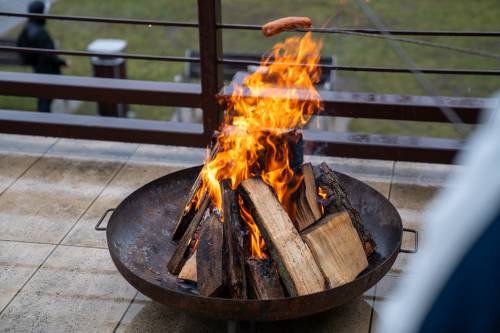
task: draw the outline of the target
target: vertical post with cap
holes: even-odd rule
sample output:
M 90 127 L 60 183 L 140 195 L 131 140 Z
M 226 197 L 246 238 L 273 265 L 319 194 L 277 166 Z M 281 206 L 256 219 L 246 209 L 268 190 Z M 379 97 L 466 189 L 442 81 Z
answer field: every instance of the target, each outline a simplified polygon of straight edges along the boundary
M 202 90 L 201 105 L 203 112 L 204 134 L 208 140 L 218 127 L 221 119 L 220 114 L 220 107 L 216 100 L 216 95 L 223 86 L 223 80 L 222 65 L 218 63 L 218 59 L 222 56 L 222 35 L 220 30 L 217 26 L 221 21 L 221 0 L 198 0 L 199 39 L 200 55 L 201 77 L 201 86 Z

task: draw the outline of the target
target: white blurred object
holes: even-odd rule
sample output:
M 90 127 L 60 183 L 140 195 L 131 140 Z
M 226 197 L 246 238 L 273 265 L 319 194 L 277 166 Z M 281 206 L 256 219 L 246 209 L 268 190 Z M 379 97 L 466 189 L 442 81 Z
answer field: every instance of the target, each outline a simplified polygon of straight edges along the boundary
M 50 12 L 51 4 L 51 0 L 45 0 L 44 7 L 44 13 L 47 14 Z
M 498 203 L 500 199 L 500 96 L 497 96 L 495 108 L 482 113 L 483 126 L 471 137 L 457 162 L 464 166 L 460 173 L 452 176 L 448 181 L 448 185 L 432 203 L 425 214 L 426 228 L 422 237 L 423 241 L 418 254 L 414 258 L 409 269 L 413 273 L 402 278 L 402 282 L 393 295 L 394 301 L 389 302 L 382 310 L 380 315 L 381 319 L 377 332 L 390 333 L 413 333 L 418 331 L 439 294 L 464 255 L 477 240 L 498 212 Z

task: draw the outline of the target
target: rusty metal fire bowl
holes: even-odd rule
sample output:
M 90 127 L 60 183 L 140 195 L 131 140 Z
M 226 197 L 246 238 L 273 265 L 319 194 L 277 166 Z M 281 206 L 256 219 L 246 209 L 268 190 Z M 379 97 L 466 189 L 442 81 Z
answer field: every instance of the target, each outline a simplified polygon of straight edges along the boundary
M 369 267 L 353 281 L 338 287 L 309 295 L 269 300 L 244 300 L 197 296 L 178 284 L 176 277 L 168 272 L 166 265 L 177 245 L 171 241 L 171 234 L 177 214 L 183 207 L 190 188 L 201 168 L 193 167 L 169 174 L 153 181 L 137 190 L 120 203 L 111 216 L 106 229 L 107 242 L 112 260 L 120 272 L 132 286 L 155 301 L 195 315 L 217 319 L 244 321 L 270 321 L 296 318 L 322 312 L 346 303 L 361 295 L 379 281 L 390 269 L 400 251 L 403 231 L 401 219 L 396 209 L 383 195 L 361 181 L 337 172 L 338 178 L 350 196 L 353 205 L 359 211 L 363 223 L 370 232 L 377 246 L 376 253 L 369 259 Z

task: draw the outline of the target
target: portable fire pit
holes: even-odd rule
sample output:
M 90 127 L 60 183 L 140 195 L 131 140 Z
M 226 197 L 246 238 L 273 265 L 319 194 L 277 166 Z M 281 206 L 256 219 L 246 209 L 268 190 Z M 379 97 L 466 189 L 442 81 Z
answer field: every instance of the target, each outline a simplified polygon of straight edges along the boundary
M 400 252 L 413 252 L 417 250 L 401 250 L 403 230 L 401 219 L 396 209 L 385 197 L 366 184 L 344 174 L 336 173 L 340 182 L 350 197 L 353 205 L 358 211 L 364 225 L 371 234 L 377 246 L 376 251 L 370 258 L 368 267 L 355 280 L 338 287 L 303 296 L 264 300 L 250 300 L 228 299 L 195 295 L 183 285 L 179 283 L 177 277 L 169 272 L 166 265 L 178 245 L 170 239 L 179 210 L 182 209 L 193 182 L 201 168 L 195 167 L 176 172 L 160 178 L 138 189 L 124 200 L 116 209 L 108 210 L 105 215 L 113 211 L 106 228 L 100 228 L 103 217 L 95 228 L 105 230 L 111 257 L 117 268 L 130 284 L 142 293 L 158 302 L 195 315 L 216 319 L 244 321 L 271 321 L 296 318 L 322 312 L 346 303 L 361 295 L 379 281 L 389 270 Z M 413 233 L 417 236 L 416 231 L 406 230 Z

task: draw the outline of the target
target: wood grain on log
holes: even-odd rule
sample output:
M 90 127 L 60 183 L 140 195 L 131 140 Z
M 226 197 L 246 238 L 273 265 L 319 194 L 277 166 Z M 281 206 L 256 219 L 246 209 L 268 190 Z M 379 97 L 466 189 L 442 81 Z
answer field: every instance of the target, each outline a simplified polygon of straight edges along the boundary
M 368 266 L 368 263 L 362 244 L 347 212 L 342 212 L 328 215 L 323 218 L 315 225 L 305 230 L 300 234 L 311 250 L 330 287 L 333 288 L 352 281 Z
M 302 166 L 303 181 L 296 198 L 295 224 L 298 230 L 301 231 L 321 218 L 322 214 L 317 198 L 317 188 L 311 163 L 307 163 Z
M 321 272 L 309 248 L 304 242 L 287 214 L 280 204 L 272 190 L 260 178 L 251 178 L 242 182 L 240 187 L 242 196 L 267 244 L 270 253 L 273 259 L 277 263 L 279 273 L 284 282 L 286 288 L 291 296 L 305 295 L 311 293 L 318 292 L 325 289 L 325 281 Z
M 224 244 L 223 225 L 214 213 L 210 217 L 202 226 L 196 258 L 197 282 L 198 292 L 203 296 L 216 296 L 221 293 L 224 287 L 225 279 L 224 256 Z
M 226 257 L 228 276 L 228 287 L 231 298 L 243 299 L 247 299 L 247 287 L 245 271 L 245 259 L 244 244 L 242 230 L 242 220 L 240 214 L 238 199 L 238 195 L 231 187 L 231 180 L 227 179 L 221 181 L 222 205 L 224 220 L 223 225 L 224 237 L 226 244 Z

